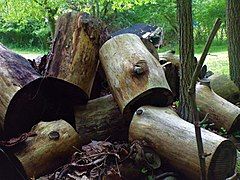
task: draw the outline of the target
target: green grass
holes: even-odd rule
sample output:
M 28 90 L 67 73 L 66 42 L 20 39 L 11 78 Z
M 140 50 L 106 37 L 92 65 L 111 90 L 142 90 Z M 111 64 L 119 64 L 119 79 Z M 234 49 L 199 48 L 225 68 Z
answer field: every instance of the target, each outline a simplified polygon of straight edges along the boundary
M 210 70 L 217 74 L 222 74 L 229 75 L 229 64 L 227 56 L 227 43 L 225 42 L 213 42 L 213 43 L 210 48 L 209 53 L 206 59 L 205 63 L 208 67 L 208 70 Z M 204 46 L 204 44 L 197 44 L 199 45 L 195 45 L 195 56 L 199 59 L 203 50 Z M 160 49 L 159 48 L 159 52 L 165 52 L 172 49 L 176 51 L 176 54 L 179 54 L 178 44 L 174 46 L 166 46 Z
M 213 42 L 213 43 L 210 48 L 209 52 L 211 53 L 212 52 L 220 52 L 227 51 L 227 43 L 225 42 Z M 179 49 L 178 44 L 174 44 L 176 45 L 168 45 L 163 47 L 158 50 L 158 52 L 165 52 L 169 50 L 175 50 L 177 55 L 178 53 L 179 55 Z M 203 50 L 205 44 L 197 44 L 195 45 L 194 46 L 194 50 L 195 54 L 201 54 Z

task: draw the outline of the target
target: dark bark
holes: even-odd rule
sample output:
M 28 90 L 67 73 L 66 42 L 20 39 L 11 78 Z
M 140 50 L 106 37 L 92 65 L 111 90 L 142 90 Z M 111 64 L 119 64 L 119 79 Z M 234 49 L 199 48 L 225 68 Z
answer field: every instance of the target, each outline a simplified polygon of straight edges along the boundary
M 240 39 L 240 35 L 239 31 L 240 23 L 240 1 L 238 0 L 227 0 L 227 21 L 228 39 L 228 43 L 229 43 L 228 47 L 229 63 L 229 67 L 231 80 L 233 80 L 236 85 L 240 88 L 240 43 L 239 45 Z
M 194 110 L 190 102 L 190 96 L 188 92 L 188 91 L 195 66 L 194 57 L 194 42 L 193 37 L 192 16 L 192 1 L 190 0 L 179 0 L 177 1 L 179 17 L 180 28 L 179 26 L 180 36 L 180 47 L 179 47 L 181 67 L 180 68 L 180 102 L 179 113 L 181 117 L 182 118 L 190 122 L 193 122 L 194 116 L 193 114 Z

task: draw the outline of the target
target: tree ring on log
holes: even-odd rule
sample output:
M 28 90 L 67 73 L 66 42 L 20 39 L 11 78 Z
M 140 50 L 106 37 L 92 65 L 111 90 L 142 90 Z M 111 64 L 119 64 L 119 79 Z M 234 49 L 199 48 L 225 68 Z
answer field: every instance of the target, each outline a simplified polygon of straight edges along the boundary
M 83 105 L 87 103 L 88 97 L 86 93 L 77 86 L 66 81 L 59 79 L 51 77 L 41 77 L 27 84 L 18 91 L 15 94 L 9 103 L 4 122 L 4 138 L 8 138 L 15 137 L 25 132 L 29 132 L 32 126 L 43 120 L 48 121 L 59 119 L 64 119 L 74 127 L 75 127 L 75 124 L 73 108 L 74 105 Z
M 226 176 L 226 172 L 230 174 L 227 175 L 227 177 L 231 177 L 234 173 L 234 171 L 236 163 L 236 158 L 235 158 L 237 155 L 234 144 L 228 140 L 222 142 L 221 143 L 217 148 L 212 157 L 211 160 L 209 168 L 207 177 L 209 178 L 207 179 L 221 179 Z M 228 161 L 225 160 L 228 159 Z M 229 159 L 230 158 L 232 159 Z

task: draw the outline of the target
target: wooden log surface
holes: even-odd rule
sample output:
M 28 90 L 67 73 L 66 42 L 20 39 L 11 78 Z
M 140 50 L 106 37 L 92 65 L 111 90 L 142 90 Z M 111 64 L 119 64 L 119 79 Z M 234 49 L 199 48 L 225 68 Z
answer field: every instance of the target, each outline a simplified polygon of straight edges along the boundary
M 223 98 L 233 103 L 235 103 L 240 102 L 240 89 L 235 85 L 233 81 L 231 81 L 229 77 L 227 75 L 223 75 L 215 74 L 209 77 L 212 90 L 217 94 Z
M 132 115 L 137 108 L 143 105 L 166 106 L 172 103 L 173 97 L 170 88 L 168 84 L 163 70 L 161 66 L 154 57 L 147 49 L 142 42 L 139 37 L 133 34 L 124 34 L 113 37 L 109 40 L 101 47 L 100 52 L 100 59 L 113 95 L 121 111 L 126 118 L 130 120 Z
M 64 80 L 74 84 L 82 89 L 82 99 L 88 99 L 90 96 L 91 90 L 95 76 L 98 65 L 98 54 L 102 39 L 99 37 L 103 37 L 105 32 L 103 23 L 96 19 L 95 19 L 86 13 L 75 13 L 71 12 L 63 15 L 58 19 L 56 27 L 55 38 L 54 42 L 52 46 L 52 50 L 49 62 L 47 66 L 47 76 L 56 77 Z
M 215 127 L 219 129 L 223 127 L 225 129 L 229 132 L 231 132 L 235 130 L 239 130 L 240 126 L 240 108 L 226 100 L 216 94 L 211 88 L 206 85 L 197 84 L 196 89 L 196 102 L 199 109 L 203 117 L 208 113 L 208 117 L 209 121 L 214 123 Z
M 90 100 L 86 106 L 81 106 L 75 107 L 75 115 L 76 129 L 79 134 L 82 143 L 85 144 L 89 143 L 92 140 L 104 140 L 106 139 L 115 141 L 116 140 L 127 140 L 128 131 L 129 125 L 124 119 L 112 95 L 107 95 L 94 100 Z
M 14 149 L 15 155 L 22 165 L 29 179 L 34 177 L 36 178 L 40 176 L 51 172 L 55 170 L 62 165 L 65 164 L 76 150 L 74 147 L 79 148 L 79 137 L 77 133 L 72 126 L 65 121 L 61 120 L 56 121 L 48 122 L 41 122 L 32 128 L 32 132 L 34 132 L 37 134 L 35 137 L 31 137 L 26 140 L 23 145 Z
M 130 141 L 137 140 L 144 140 L 162 157 L 165 162 L 176 168 L 187 177 L 191 179 L 200 179 L 200 169 L 198 153 L 194 127 L 194 125 L 185 121 L 178 116 L 174 111 L 169 108 L 163 108 L 147 106 L 143 106 L 137 110 L 130 125 L 129 134 Z M 210 155 L 206 157 L 206 170 L 208 179 L 226 179 L 234 174 L 236 162 L 236 151 L 235 147 L 231 141 L 204 129 L 201 129 L 204 149 L 205 153 L 210 154 Z

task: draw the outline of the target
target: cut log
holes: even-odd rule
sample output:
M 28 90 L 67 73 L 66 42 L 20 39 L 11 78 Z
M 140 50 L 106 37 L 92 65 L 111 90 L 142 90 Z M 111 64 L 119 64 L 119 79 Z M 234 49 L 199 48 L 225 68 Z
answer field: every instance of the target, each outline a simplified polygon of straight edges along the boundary
M 75 107 L 75 115 L 76 129 L 79 134 L 82 143 L 85 144 L 89 143 L 92 140 L 101 140 L 110 139 L 114 141 L 117 140 L 127 140 L 129 123 L 125 121 L 118 107 L 116 102 L 114 100 L 112 95 L 108 95 L 103 97 L 89 101 L 87 105 L 83 106 Z
M 142 42 L 139 37 L 133 34 L 123 34 L 114 37 L 109 40 L 104 44 L 100 50 L 100 59 L 104 70 L 113 95 L 121 111 L 126 119 L 130 120 L 135 110 L 139 107 L 143 105 L 166 106 L 172 103 L 173 97 L 169 86 L 166 80 L 164 72 L 161 66 L 154 57 L 147 49 Z
M 59 18 L 57 22 L 56 30 L 55 35 L 55 39 L 52 48 L 51 56 L 49 62 L 47 66 L 47 76 L 55 77 L 69 82 L 74 84 L 82 89 L 82 98 L 87 100 L 90 96 L 91 90 L 95 76 L 98 65 L 98 55 L 100 46 L 101 46 L 100 42 L 103 39 L 99 38 L 104 36 L 105 31 L 103 23 L 91 17 L 85 13 L 75 13 L 71 12 L 64 15 Z
M 211 87 L 214 92 L 223 98 L 235 104 L 235 103 L 240 102 L 240 92 L 239 88 L 235 85 L 233 81 L 231 81 L 229 77 L 226 75 L 221 75 L 215 74 L 209 77 L 211 83 Z
M 137 110 L 130 125 L 129 134 L 130 140 L 144 140 L 163 158 L 164 162 L 169 164 L 177 169 L 187 177 L 193 179 L 200 179 L 200 168 L 194 125 L 185 121 L 178 116 L 174 111 L 169 108 L 163 108 L 147 106 L 143 106 Z M 206 165 L 207 179 L 226 179 L 234 174 L 236 162 L 236 150 L 234 145 L 231 141 L 204 129 L 201 128 L 204 150 L 208 155 L 206 158 Z
M 79 137 L 77 133 L 70 124 L 62 120 L 47 122 L 41 122 L 32 128 L 32 132 L 34 132 L 38 135 L 28 138 L 21 146 L 17 146 L 13 151 L 18 160 L 21 164 L 27 175 L 29 179 L 34 177 L 36 178 L 42 175 L 52 172 L 62 165 L 65 164 L 76 150 L 74 147 L 79 148 Z M 0 160 L 0 166 L 3 166 L 5 163 Z
M 196 102 L 199 109 L 203 117 L 208 113 L 208 117 L 209 121 L 214 123 L 215 127 L 219 129 L 223 127 L 225 129 L 229 132 L 240 129 L 240 108 L 224 99 L 216 94 L 208 85 L 205 85 L 197 84 L 196 89 Z
M 0 131 L 4 131 L 4 137 L 1 132 L 0 139 L 14 137 L 28 131 L 36 124 L 43 119 L 47 121 L 62 118 L 67 119 L 73 126 L 74 124 L 73 104 L 87 103 L 85 102 L 81 102 L 81 90 L 76 86 L 65 81 L 49 77 L 42 77 L 34 70 L 26 59 L 19 55 L 11 51 L 0 44 Z

